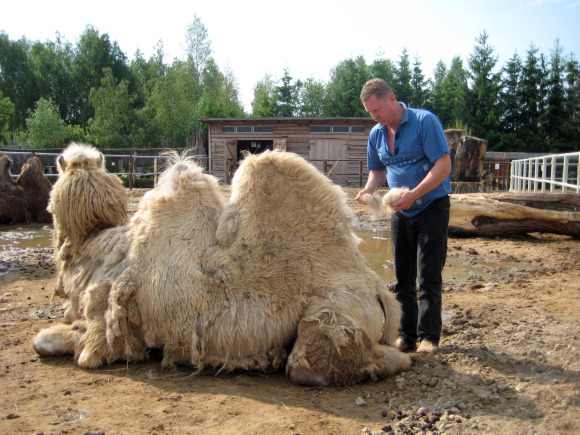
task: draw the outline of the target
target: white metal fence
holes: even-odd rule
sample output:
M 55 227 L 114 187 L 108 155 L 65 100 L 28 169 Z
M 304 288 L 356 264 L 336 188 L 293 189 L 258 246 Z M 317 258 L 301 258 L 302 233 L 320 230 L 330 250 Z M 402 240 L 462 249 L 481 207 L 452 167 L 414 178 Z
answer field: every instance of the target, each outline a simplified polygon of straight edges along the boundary
M 565 194 L 568 190 L 572 190 L 580 194 L 580 152 L 557 154 L 525 159 L 515 160 L 511 162 L 510 186 L 510 191 L 519 192 L 545 192 L 548 188 L 550 192 L 560 191 Z

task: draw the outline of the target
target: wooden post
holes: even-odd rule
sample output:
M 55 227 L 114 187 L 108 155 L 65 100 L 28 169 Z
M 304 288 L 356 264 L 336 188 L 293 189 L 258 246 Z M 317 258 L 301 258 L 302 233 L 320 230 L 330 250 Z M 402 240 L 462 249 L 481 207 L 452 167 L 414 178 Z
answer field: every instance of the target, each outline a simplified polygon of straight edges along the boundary
M 133 154 L 130 154 L 129 157 L 129 190 L 132 190 L 133 184 Z
M 158 172 L 158 156 L 155 156 L 154 159 L 154 187 L 158 186 L 157 185 L 158 177 L 157 170 Z
M 363 187 L 363 159 L 359 160 L 359 187 Z
M 323 162 L 323 172 L 326 176 L 328 173 L 328 161 L 326 158 Z

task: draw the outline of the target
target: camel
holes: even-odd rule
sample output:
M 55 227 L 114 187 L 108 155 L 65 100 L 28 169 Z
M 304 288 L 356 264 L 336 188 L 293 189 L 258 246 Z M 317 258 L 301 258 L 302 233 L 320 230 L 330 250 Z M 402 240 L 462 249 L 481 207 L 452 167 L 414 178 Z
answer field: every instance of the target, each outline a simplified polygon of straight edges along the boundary
M 11 169 L 13 162 L 7 155 L 3 154 L 0 158 L 0 224 L 32 223 L 30 222 L 48 223 L 52 222 L 52 215 L 46 210 L 52 185 L 43 172 L 42 164 L 39 158 L 35 156 L 30 157 L 23 166 L 21 173 L 15 182 L 12 178 Z
M 217 178 L 204 173 L 190 158 L 174 156 L 174 163 L 162 174 L 158 186 L 144 196 L 134 217 L 127 223 L 125 201 L 113 176 L 103 170 L 101 153 L 89 146 L 72 144 L 59 159 L 59 178 L 51 195 L 50 208 L 54 216 L 58 279 L 56 294 L 64 296 L 70 304 L 64 324 L 42 330 L 33 341 L 34 348 L 41 356 L 73 354 L 79 367 L 95 368 L 118 360 L 139 361 L 146 359 L 150 348 L 162 348 L 164 369 L 186 364 L 200 371 L 209 368 L 226 371 L 251 370 L 270 372 L 284 368 L 291 381 L 309 385 L 349 385 L 368 379 L 379 379 L 410 368 L 411 358 L 394 347 L 401 309 L 383 281 L 366 266 L 350 226 L 352 217 L 342 191 L 301 157 L 291 153 L 277 151 L 244 158 L 232 181 L 232 196 L 227 202 L 219 192 Z M 73 207 L 71 200 L 80 194 L 94 199 Z
M 52 184 L 44 174 L 41 160 L 36 156 L 32 156 L 24 164 L 19 175 L 16 180 L 16 184 L 22 189 L 22 197 L 28 202 L 28 209 L 34 221 L 40 223 L 52 223 L 52 215 L 47 210 Z

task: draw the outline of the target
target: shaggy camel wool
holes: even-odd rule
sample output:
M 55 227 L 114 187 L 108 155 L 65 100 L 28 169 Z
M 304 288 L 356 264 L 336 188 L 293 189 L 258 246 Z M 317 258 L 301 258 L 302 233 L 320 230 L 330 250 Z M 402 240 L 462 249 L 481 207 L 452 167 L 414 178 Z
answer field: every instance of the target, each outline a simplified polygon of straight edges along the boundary
M 227 204 L 218 189 L 217 180 L 200 169 L 191 159 L 174 157 L 174 164 L 167 169 L 156 188 L 146 194 L 130 223 L 103 229 L 89 218 L 101 213 L 102 203 L 84 210 L 86 230 L 75 227 L 70 216 L 54 213 L 61 237 L 61 250 L 66 246 L 66 269 L 59 270 L 59 280 L 76 313 L 74 329 L 80 331 L 74 350 L 79 366 L 96 367 L 116 359 L 143 360 L 148 348 L 163 348 L 163 367 L 183 364 L 227 370 L 276 370 L 286 365 L 286 373 L 294 382 L 317 385 L 352 384 L 368 378 L 377 379 L 410 368 L 410 358 L 394 348 L 401 309 L 383 281 L 366 266 L 357 246 L 359 240 L 351 230 L 352 213 L 346 204 L 344 193 L 302 158 L 287 152 L 266 152 L 258 156 L 248 156 L 239 167 L 232 182 L 232 195 Z M 72 178 L 80 167 L 88 169 L 77 176 L 79 186 L 87 186 L 93 177 L 104 192 L 94 198 L 107 202 L 104 172 L 97 157 L 64 152 L 61 178 Z M 64 193 L 75 190 L 62 183 L 50 202 L 54 210 L 65 210 L 72 199 Z M 53 333 L 41 332 L 35 341 L 36 352 L 51 348 L 48 338 L 58 342 Z

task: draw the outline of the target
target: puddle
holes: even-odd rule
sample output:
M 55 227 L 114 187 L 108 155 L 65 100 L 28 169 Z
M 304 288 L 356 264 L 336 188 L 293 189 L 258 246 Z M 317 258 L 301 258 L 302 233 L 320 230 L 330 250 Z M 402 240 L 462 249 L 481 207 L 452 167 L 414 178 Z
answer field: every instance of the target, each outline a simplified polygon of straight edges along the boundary
M 25 267 L 24 264 L 33 261 L 39 264 L 44 263 L 44 267 L 48 267 L 48 264 L 52 262 L 53 251 L 52 244 L 52 239 L 53 229 L 52 225 L 40 224 L 33 224 L 24 226 L 0 226 L 0 276 L 4 275 L 12 271 Z
M 0 260 L 30 253 L 43 253 L 52 255 L 52 240 L 53 226 L 44 224 L 34 224 L 23 226 L 3 226 L 0 231 Z M 362 239 L 359 249 L 365 258 L 367 266 L 377 273 L 383 280 L 395 283 L 393 255 L 390 238 L 390 231 L 366 230 L 356 230 L 356 234 Z M 467 281 L 484 281 L 494 276 L 494 272 L 503 265 L 486 262 L 482 262 L 470 257 L 466 259 L 454 254 L 447 257 L 447 263 L 443 272 L 444 285 Z
M 358 248 L 365 258 L 367 266 L 377 273 L 382 279 L 393 283 L 396 281 L 394 269 L 394 264 L 390 236 L 390 231 L 364 230 L 358 230 L 354 232 L 363 240 Z M 444 285 L 456 282 L 471 281 L 484 281 L 493 277 L 496 270 L 503 265 L 497 263 L 478 261 L 472 258 L 468 259 L 462 258 L 456 255 L 448 255 L 446 265 L 443 271 L 443 279 Z
M 26 226 L 2 226 L 0 232 L 0 252 L 5 251 L 52 248 L 52 240 L 53 226 L 44 224 L 31 224 Z

